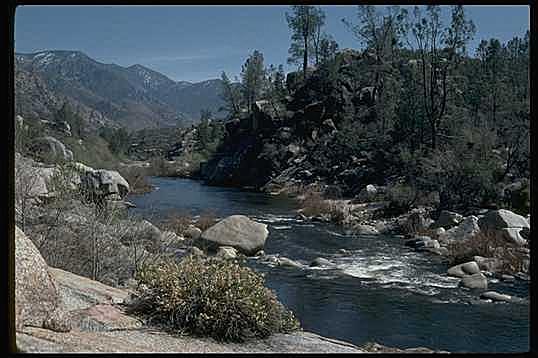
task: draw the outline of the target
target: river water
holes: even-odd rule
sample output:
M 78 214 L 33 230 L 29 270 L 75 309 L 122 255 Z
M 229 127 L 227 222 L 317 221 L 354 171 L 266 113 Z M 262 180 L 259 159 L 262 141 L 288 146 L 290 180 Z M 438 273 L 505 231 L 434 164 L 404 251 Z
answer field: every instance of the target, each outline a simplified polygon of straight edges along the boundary
M 529 284 L 523 281 L 508 283 L 490 280 L 489 289 L 523 298 L 519 303 L 492 303 L 477 299 L 480 293 L 458 287 L 458 280 L 446 276 L 447 265 L 434 255 L 415 252 L 404 246 L 401 239 L 389 236 L 355 236 L 331 224 L 305 222 L 295 219 L 296 204 L 293 200 L 230 188 L 210 187 L 193 180 L 155 177 L 150 180 L 158 189 L 148 194 L 130 196 L 129 200 L 136 204 L 134 213 L 149 219 L 159 219 L 173 212 L 187 212 L 196 215 L 209 211 L 220 217 L 236 214 L 243 214 L 268 225 L 269 234 L 264 250 L 266 254 L 278 254 L 306 264 L 316 257 L 323 257 L 337 264 L 337 269 L 301 269 L 265 264 L 249 258 L 248 265 L 265 274 L 267 286 L 274 290 L 282 303 L 294 312 L 304 329 L 326 336 L 351 342 L 358 345 L 373 341 L 389 346 L 404 348 L 421 346 L 453 352 L 524 352 L 529 350 Z

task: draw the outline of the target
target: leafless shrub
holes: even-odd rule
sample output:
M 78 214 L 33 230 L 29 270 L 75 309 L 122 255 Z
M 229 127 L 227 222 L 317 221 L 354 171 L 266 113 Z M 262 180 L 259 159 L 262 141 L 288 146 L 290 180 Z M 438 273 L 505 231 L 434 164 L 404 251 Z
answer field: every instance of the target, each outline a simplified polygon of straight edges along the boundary
M 130 167 L 123 167 L 118 170 L 121 175 L 126 179 L 130 186 L 131 194 L 140 194 L 147 193 L 153 190 L 154 187 L 149 182 L 147 177 L 149 176 L 149 169 L 144 167 L 128 166 Z
M 455 241 L 447 246 L 448 252 L 448 259 L 450 264 L 454 265 L 470 261 L 472 261 L 474 256 L 480 256 L 488 258 L 498 258 L 502 263 L 501 271 L 508 273 L 516 273 L 524 270 L 524 261 L 525 257 L 521 252 L 515 243 L 511 243 L 501 237 L 492 233 L 479 232 L 479 233 L 466 240 Z
M 333 201 L 324 199 L 323 195 L 318 187 L 309 187 L 301 194 L 301 213 L 309 217 L 315 217 L 326 216 L 330 220 L 336 222 L 342 222 L 345 217 L 344 211 Z
M 196 222 L 195 226 L 199 228 L 200 230 L 204 231 L 217 223 L 217 218 L 215 214 L 211 211 L 205 211 L 200 214 L 200 215 L 196 221 Z
M 162 229 L 174 232 L 178 235 L 183 236 L 186 229 L 195 221 L 192 215 L 185 211 L 179 212 L 172 212 L 161 224 Z
M 36 200 L 36 187 L 41 179 L 38 170 L 29 163 L 24 161 L 18 156 L 15 161 L 15 186 L 14 190 L 15 196 L 15 201 L 16 223 L 24 232 L 26 229 L 26 223 L 29 213 L 29 211 Z

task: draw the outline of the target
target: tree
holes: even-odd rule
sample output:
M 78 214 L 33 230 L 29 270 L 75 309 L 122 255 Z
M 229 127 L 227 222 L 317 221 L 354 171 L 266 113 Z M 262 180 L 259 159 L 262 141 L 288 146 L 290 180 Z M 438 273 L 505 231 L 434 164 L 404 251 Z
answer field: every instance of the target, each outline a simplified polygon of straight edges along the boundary
M 285 75 L 284 70 L 282 65 L 279 65 L 277 69 L 272 63 L 267 70 L 266 83 L 264 87 L 265 97 L 270 104 L 274 112 L 279 117 L 284 106 L 285 98 L 287 94 L 287 90 L 285 84 Z
M 112 153 L 119 154 L 123 154 L 128 150 L 130 140 L 130 136 L 126 129 L 122 127 L 118 128 L 102 127 L 99 134 L 102 138 L 106 140 Z
M 248 58 L 243 66 L 242 65 L 241 79 L 243 98 L 247 106 L 248 111 L 250 113 L 254 104 L 261 96 L 266 75 L 265 71 L 263 55 L 260 51 L 255 50 L 252 55 Z
M 211 131 L 209 123 L 210 123 L 212 116 L 212 112 L 207 109 L 205 110 L 201 110 L 200 123 L 197 128 L 197 138 L 199 143 L 202 150 L 207 148 L 211 140 Z
M 325 63 L 330 60 L 334 58 L 335 55 L 338 50 L 338 43 L 329 35 L 325 34 L 320 42 L 319 49 L 319 60 L 321 64 Z
M 241 93 L 239 87 L 232 83 L 224 71 L 223 71 L 221 75 L 222 85 L 222 90 L 221 97 L 224 102 L 224 106 L 218 110 L 224 110 L 228 112 L 230 116 L 235 116 L 239 114 L 241 110 Z
M 70 126 L 72 134 L 79 138 L 83 137 L 85 127 L 83 119 L 75 112 L 72 109 L 68 102 L 64 102 L 62 106 L 54 114 L 54 122 L 59 123 L 66 122 Z
M 475 28 L 471 20 L 467 20 L 462 5 L 453 6 L 450 28 L 443 27 L 440 15 L 440 7 L 436 5 L 427 5 L 425 16 L 417 5 L 414 9 L 414 22 L 407 25 L 407 29 L 411 29 L 414 40 L 418 48 L 418 61 L 420 65 L 420 73 L 419 77 L 422 86 L 424 114 L 430 127 L 431 141 L 431 148 L 436 149 L 438 129 L 446 111 L 450 83 L 449 79 L 458 67 L 465 52 L 467 43 L 473 36 Z
M 313 57 L 315 61 L 315 65 L 318 66 L 320 62 L 321 46 L 322 42 L 327 36 L 322 30 L 325 23 L 325 15 L 323 11 L 322 11 L 320 7 L 314 7 L 314 19 L 317 21 L 314 21 L 314 29 L 312 38 L 313 52 Z
M 300 63 L 302 58 L 303 76 L 305 79 L 307 70 L 310 51 L 313 50 L 313 43 L 317 32 L 320 31 L 324 23 L 325 16 L 321 8 L 307 5 L 293 5 L 291 8 L 291 12 L 286 12 L 286 18 L 289 28 L 292 32 L 291 40 L 292 42 L 288 51 L 290 55 L 288 59 L 288 63 Z
M 353 24 L 345 19 L 342 20 L 359 42 L 365 46 L 365 53 L 373 55 L 374 62 L 371 67 L 373 75 L 370 85 L 374 87 L 374 94 L 378 99 L 376 106 L 376 115 L 380 117 L 381 123 L 380 135 L 383 136 L 389 121 L 394 118 L 396 109 L 394 105 L 399 85 L 398 74 L 395 65 L 398 59 L 397 50 L 401 45 L 400 39 L 405 33 L 405 19 L 407 15 L 407 11 L 395 6 L 388 7 L 386 13 L 383 14 L 375 9 L 374 5 L 359 5 L 357 9 L 358 24 Z

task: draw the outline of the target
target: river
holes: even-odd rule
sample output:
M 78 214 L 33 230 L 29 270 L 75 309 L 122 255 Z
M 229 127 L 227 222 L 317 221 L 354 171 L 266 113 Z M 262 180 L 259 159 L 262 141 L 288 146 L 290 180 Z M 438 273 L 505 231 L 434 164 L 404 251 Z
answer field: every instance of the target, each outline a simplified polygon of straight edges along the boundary
M 295 219 L 296 201 L 260 193 L 242 191 L 232 188 L 210 187 L 193 180 L 154 177 L 149 180 L 158 189 L 145 195 L 131 195 L 128 199 L 138 206 L 131 210 L 136 214 L 151 220 L 159 219 L 173 212 L 188 212 L 194 215 L 209 211 L 220 217 L 236 214 L 243 214 L 268 225 L 269 234 L 264 251 L 268 254 L 278 254 L 306 264 L 316 257 L 324 257 L 337 264 L 337 269 L 314 268 L 305 270 L 287 267 L 273 266 L 249 258 L 248 265 L 265 274 L 267 286 L 274 290 L 282 303 L 294 312 L 304 329 L 326 336 L 351 342 L 358 345 L 373 341 L 389 346 L 404 348 L 421 346 L 453 352 L 524 352 L 529 350 L 529 283 L 519 280 L 509 283 L 490 280 L 489 289 L 523 298 L 520 303 L 493 303 L 479 300 L 477 292 L 458 287 L 458 280 L 446 276 L 447 265 L 434 255 L 415 252 L 404 246 L 401 239 L 389 236 L 355 236 L 334 225 L 308 222 Z

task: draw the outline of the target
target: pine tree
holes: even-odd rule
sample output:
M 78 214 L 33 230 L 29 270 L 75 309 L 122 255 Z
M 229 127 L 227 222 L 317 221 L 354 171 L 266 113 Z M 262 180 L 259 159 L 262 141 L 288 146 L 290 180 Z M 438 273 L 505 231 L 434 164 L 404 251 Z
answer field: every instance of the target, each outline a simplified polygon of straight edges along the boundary
M 261 97 L 265 79 L 265 71 L 263 55 L 260 51 L 255 50 L 251 56 L 246 61 L 242 68 L 241 77 L 242 90 L 243 98 L 247 106 L 249 114 L 255 102 Z
M 288 59 L 288 63 L 302 63 L 303 69 L 303 76 L 305 79 L 308 65 L 308 59 L 312 56 L 312 52 L 316 53 L 314 45 L 316 33 L 321 32 L 321 28 L 324 24 L 325 16 L 321 8 L 308 5 L 292 5 L 290 13 L 286 13 L 286 18 L 289 28 L 292 32 L 291 40 L 292 42 L 288 51 L 290 56 Z

